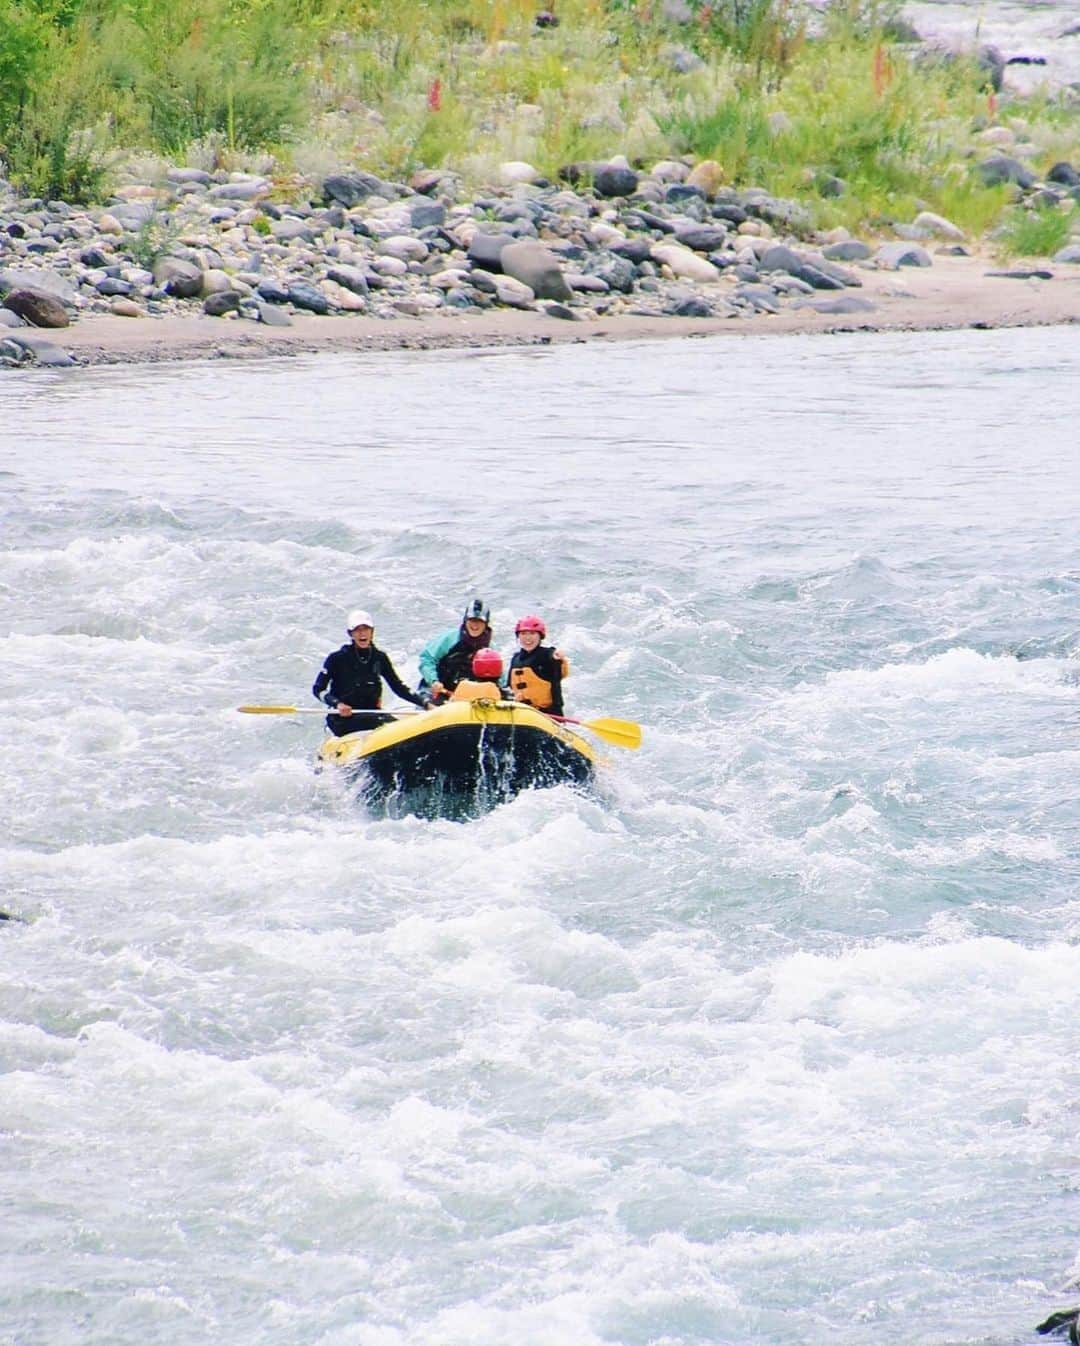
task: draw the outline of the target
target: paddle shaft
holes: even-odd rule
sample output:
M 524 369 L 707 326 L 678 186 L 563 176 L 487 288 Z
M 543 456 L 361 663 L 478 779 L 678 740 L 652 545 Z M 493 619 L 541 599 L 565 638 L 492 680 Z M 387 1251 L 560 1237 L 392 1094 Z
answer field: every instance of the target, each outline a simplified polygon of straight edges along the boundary
M 555 721 L 582 727 L 589 730 L 614 746 L 634 750 L 641 745 L 641 728 L 636 722 L 604 717 L 590 721 L 552 714 L 548 717 Z M 286 705 L 244 705 L 237 708 L 240 713 L 268 715 L 325 715 L 334 711 Z M 349 717 L 384 716 L 402 717 L 426 713 L 419 710 L 396 710 L 354 709 Z M 509 708 L 524 704 L 516 702 L 497 703 Z
M 341 714 L 328 708 L 320 709 L 283 705 L 245 705 L 237 707 L 239 713 L 269 715 L 316 715 Z M 396 717 L 421 714 L 421 710 L 395 710 L 353 709 L 350 716 L 341 716 L 341 718 L 351 718 L 355 716 L 391 715 Z

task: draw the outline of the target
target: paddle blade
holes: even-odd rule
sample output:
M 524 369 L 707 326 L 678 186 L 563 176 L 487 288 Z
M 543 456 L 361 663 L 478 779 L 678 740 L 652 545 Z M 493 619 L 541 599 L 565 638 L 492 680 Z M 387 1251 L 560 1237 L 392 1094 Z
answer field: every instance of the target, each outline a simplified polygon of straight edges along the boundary
M 268 705 L 244 705 L 237 707 L 238 712 L 249 714 L 279 715 L 299 713 L 300 708 L 294 706 Z
M 608 743 L 626 749 L 635 750 L 641 747 L 642 735 L 641 726 L 636 722 L 606 717 L 581 722 Z

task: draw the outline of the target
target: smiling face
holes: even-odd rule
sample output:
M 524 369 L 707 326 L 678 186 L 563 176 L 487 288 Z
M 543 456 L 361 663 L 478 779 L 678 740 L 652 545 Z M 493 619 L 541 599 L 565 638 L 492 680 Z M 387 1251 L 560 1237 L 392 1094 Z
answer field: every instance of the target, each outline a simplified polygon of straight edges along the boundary
M 537 648 L 541 641 L 541 636 L 539 632 L 535 631 L 524 630 L 519 633 L 518 638 L 520 644 L 523 650 L 527 652 L 531 652 Z
M 366 649 L 371 646 L 373 637 L 373 627 L 366 625 L 358 625 L 349 633 L 353 641 L 354 645 L 361 649 Z
M 487 624 L 481 618 L 469 618 L 465 620 L 465 629 L 468 635 L 474 639 L 478 639 L 484 632 Z

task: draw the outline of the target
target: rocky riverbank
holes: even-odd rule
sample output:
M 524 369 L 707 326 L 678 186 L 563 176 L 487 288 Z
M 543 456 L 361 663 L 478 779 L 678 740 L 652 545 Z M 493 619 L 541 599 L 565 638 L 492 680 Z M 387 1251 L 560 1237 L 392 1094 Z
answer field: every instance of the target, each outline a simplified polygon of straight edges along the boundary
M 498 187 L 467 198 L 453 175 L 430 171 L 402 185 L 354 169 L 328 176 L 315 195 L 298 191 L 291 202 L 265 177 L 173 167 L 154 181 L 128 182 L 100 209 L 22 199 L 0 183 L 0 367 L 69 366 L 106 361 L 180 358 L 192 354 L 257 354 L 347 346 L 376 348 L 541 341 L 704 332 L 943 326 L 1080 321 L 1080 237 L 1060 250 L 1049 265 L 1004 267 L 988 262 L 951 222 L 926 211 L 891 227 L 888 238 L 863 241 L 840 230 L 815 234 L 804 206 L 759 189 L 726 187 L 717 164 L 662 161 L 643 174 L 620 160 L 571 167 L 561 183 L 544 182 L 527 163 L 505 163 Z M 1044 205 L 1080 199 L 1080 172 L 1059 162 L 1042 182 L 990 137 L 978 173 Z

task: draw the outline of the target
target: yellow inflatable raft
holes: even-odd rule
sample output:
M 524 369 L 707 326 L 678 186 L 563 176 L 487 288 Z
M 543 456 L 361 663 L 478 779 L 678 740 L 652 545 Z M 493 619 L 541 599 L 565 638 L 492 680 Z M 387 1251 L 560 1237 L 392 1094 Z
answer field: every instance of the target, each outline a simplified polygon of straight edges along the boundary
M 356 781 L 368 805 L 389 804 L 397 811 L 460 816 L 484 810 L 527 789 L 549 787 L 565 783 L 585 787 L 592 784 L 601 757 L 588 741 L 543 713 L 519 702 L 452 701 L 428 711 L 404 715 L 375 729 L 326 740 L 317 753 L 320 768 L 344 768 Z

